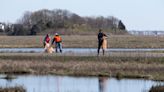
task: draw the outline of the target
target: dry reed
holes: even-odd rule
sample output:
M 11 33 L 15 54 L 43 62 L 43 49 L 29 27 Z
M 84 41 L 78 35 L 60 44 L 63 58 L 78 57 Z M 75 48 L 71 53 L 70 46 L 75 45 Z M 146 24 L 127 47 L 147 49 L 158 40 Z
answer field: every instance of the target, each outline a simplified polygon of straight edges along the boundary
M 0 73 L 13 74 L 50 74 L 71 75 L 75 75 L 80 76 L 78 75 L 89 76 L 97 76 L 101 75 L 106 76 L 116 76 L 119 74 L 124 77 L 143 78 L 148 78 L 156 80 L 164 80 L 164 61 L 163 63 L 164 58 L 162 57 L 121 57 L 123 56 L 118 57 L 112 56 L 102 56 L 98 57 L 96 56 L 72 56 L 49 54 L 44 54 L 28 53 L 30 54 L 24 53 L 26 54 L 20 53 L 12 53 L 8 54 L 2 53 L 0 55 Z
M 122 35 L 112 35 L 108 37 L 108 47 L 111 48 L 163 48 L 164 46 L 164 37 L 162 36 L 140 36 Z M 0 46 L 1 48 L 12 47 L 43 47 L 43 43 L 42 43 L 44 36 L 0 36 Z M 63 47 L 67 47 L 86 48 L 97 48 L 97 38 L 96 34 L 94 35 L 62 35 L 63 43 Z M 53 37 L 53 35 L 50 36 Z

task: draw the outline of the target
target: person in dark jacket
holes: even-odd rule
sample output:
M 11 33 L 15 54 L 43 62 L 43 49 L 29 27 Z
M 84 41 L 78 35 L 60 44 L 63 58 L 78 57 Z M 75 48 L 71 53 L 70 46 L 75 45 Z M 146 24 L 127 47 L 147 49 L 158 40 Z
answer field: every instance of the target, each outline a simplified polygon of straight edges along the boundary
M 99 55 L 100 49 L 102 47 L 103 43 L 103 38 L 104 36 L 107 37 L 107 35 L 103 33 L 101 29 L 99 29 L 99 32 L 97 36 L 98 40 L 98 46 L 97 55 Z M 103 56 L 104 54 L 104 49 L 103 51 Z

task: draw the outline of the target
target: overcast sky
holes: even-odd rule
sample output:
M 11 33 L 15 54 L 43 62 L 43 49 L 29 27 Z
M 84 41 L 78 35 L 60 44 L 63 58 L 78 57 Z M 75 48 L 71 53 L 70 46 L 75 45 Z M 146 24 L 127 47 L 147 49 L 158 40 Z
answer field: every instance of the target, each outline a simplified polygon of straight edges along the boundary
M 0 10 L 0 22 L 9 22 L 13 23 L 17 21 L 26 11 L 36 11 L 42 9 L 47 9 L 51 10 L 56 9 L 65 9 L 69 11 L 77 14 L 81 16 L 105 16 L 103 17 L 112 16 L 117 17 L 117 18 L 122 20 L 122 21 L 126 26 L 128 30 L 164 30 L 164 0 L 0 0 L 1 1 Z

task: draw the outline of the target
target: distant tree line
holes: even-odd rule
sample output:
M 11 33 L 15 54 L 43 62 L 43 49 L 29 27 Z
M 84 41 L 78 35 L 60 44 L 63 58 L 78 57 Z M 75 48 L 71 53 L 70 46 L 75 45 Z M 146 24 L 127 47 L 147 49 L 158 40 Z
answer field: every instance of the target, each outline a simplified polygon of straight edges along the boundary
M 63 29 L 65 33 L 67 33 L 73 31 L 81 31 L 93 31 L 100 28 L 106 30 L 114 31 L 119 30 L 123 30 L 124 33 L 126 29 L 126 28 L 122 21 L 112 16 L 106 17 L 101 16 L 95 17 L 82 17 L 74 13 L 68 12 L 70 11 L 58 9 L 52 10 L 42 9 L 44 10 L 41 10 L 33 12 L 28 12 L 30 11 L 25 12 L 23 16 L 19 19 L 18 20 L 16 24 L 5 24 L 7 25 L 6 30 L 6 34 L 11 35 L 36 35 L 40 33 L 46 33 L 47 30 L 50 29 L 54 32 L 58 30 Z

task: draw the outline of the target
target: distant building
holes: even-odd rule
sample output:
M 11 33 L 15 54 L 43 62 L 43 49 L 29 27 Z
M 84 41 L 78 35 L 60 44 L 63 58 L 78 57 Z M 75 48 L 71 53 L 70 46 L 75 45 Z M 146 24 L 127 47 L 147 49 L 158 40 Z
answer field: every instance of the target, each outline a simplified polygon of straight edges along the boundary
M 0 24 L 0 30 L 3 31 L 5 30 L 5 25 L 1 23 Z
M 146 35 L 155 36 L 160 35 L 164 35 L 164 31 L 128 31 L 129 34 L 134 35 Z

